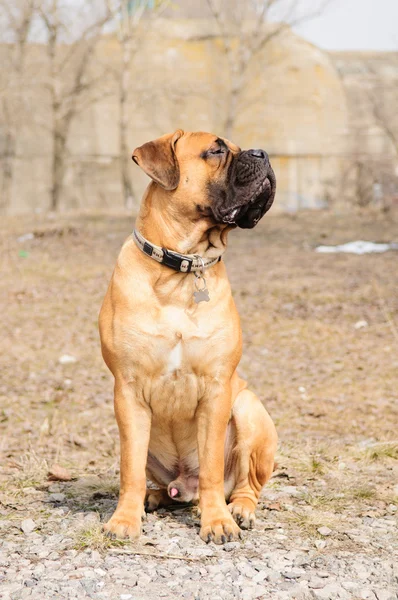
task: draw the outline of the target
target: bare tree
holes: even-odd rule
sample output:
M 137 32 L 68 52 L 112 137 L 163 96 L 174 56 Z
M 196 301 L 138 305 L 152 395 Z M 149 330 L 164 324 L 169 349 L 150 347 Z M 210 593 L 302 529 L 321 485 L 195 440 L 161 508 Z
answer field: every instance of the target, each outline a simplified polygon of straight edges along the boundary
M 68 138 L 73 119 L 90 105 L 100 100 L 104 94 L 104 84 L 105 66 L 102 70 L 100 65 L 96 64 L 95 69 L 91 68 L 94 60 L 96 48 L 106 23 L 110 20 L 111 16 L 106 4 L 96 0 L 85 2 L 84 14 L 76 12 L 76 4 L 61 0 L 42 0 L 38 9 L 46 33 L 46 49 L 49 63 L 47 80 L 45 84 L 50 96 L 51 121 L 50 128 L 53 142 L 51 180 L 51 210 L 58 210 L 66 167 Z
M 395 77 L 384 78 L 377 70 L 374 65 L 368 62 L 367 68 L 372 80 L 372 86 L 368 94 L 368 98 L 371 112 L 376 123 L 381 130 L 388 139 L 397 158 L 398 158 L 398 114 L 397 110 L 398 102 L 398 51 L 391 56 L 390 61 L 391 65 L 390 70 L 395 72 Z
M 139 47 L 139 42 L 141 30 L 140 25 L 144 16 L 148 25 L 150 21 L 158 16 L 168 4 L 168 0 L 108 0 L 108 6 L 114 20 L 117 24 L 118 39 L 120 44 L 120 67 L 117 74 L 118 78 L 119 132 L 119 154 L 121 183 L 124 202 L 125 207 L 132 207 L 134 200 L 134 193 L 130 177 L 130 156 L 127 136 L 128 132 L 129 116 L 128 111 L 131 88 L 130 73 L 132 60 Z
M 350 73 L 357 74 L 348 81 L 343 80 L 347 87 L 350 110 L 350 134 L 351 150 L 342 179 L 344 189 L 349 191 L 344 194 L 354 204 L 362 208 L 372 206 L 387 211 L 398 201 L 398 117 L 396 108 L 398 104 L 398 53 L 391 53 L 388 57 L 388 64 L 384 55 L 365 57 L 360 61 L 356 60 L 350 68 Z
M 227 138 L 231 138 L 237 117 L 241 109 L 241 97 L 246 83 L 249 68 L 255 58 L 264 51 L 270 42 L 276 38 L 281 36 L 291 27 L 319 16 L 325 9 L 331 0 L 314 0 L 311 10 L 304 10 L 302 0 L 234 0 L 206 0 L 209 8 L 219 28 L 222 38 L 222 47 L 226 62 L 229 83 L 225 108 L 224 134 Z
M 3 138 L 1 191 L 0 202 L 0 212 L 6 212 L 11 200 L 15 160 L 17 148 L 16 143 L 17 136 L 23 110 L 23 98 L 22 87 L 27 43 L 36 9 L 36 0 L 0 0 L 0 29 L 3 33 L 2 37 L 10 43 L 4 51 L 3 74 L 4 79 L 0 85 L 0 108 L 2 115 Z

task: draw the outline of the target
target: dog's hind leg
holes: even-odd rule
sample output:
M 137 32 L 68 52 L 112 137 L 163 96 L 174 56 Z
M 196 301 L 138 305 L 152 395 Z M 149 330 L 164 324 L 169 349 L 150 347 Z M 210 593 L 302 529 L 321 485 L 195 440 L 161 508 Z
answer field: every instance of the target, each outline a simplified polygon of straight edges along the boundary
M 157 489 L 147 488 L 145 502 L 145 506 L 146 512 L 152 512 L 162 507 L 166 507 L 178 503 L 168 496 L 167 489 Z
M 255 520 L 255 511 L 262 488 L 271 476 L 274 466 L 274 457 L 277 445 L 277 435 L 273 421 L 258 398 L 249 389 L 241 389 L 235 400 L 232 415 L 235 431 L 231 460 L 231 470 L 230 477 L 226 472 L 226 484 L 232 479 L 229 489 L 233 488 L 229 496 L 229 503 L 228 507 L 235 520 L 243 530 L 253 527 Z

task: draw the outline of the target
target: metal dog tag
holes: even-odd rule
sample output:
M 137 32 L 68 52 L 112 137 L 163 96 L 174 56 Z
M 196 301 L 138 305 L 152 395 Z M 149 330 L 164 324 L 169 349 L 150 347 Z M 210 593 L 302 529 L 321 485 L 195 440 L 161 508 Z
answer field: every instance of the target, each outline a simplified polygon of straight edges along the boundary
M 199 303 L 203 301 L 208 302 L 210 301 L 209 293 L 207 289 L 202 289 L 204 290 L 199 290 L 194 292 L 194 297 L 195 303 L 199 304 Z
M 195 285 L 196 291 L 194 291 L 194 300 L 196 304 L 198 304 L 203 301 L 208 302 L 210 301 L 209 292 L 206 286 L 206 281 L 204 277 L 195 273 Z M 198 285 L 200 280 L 204 281 L 203 282 L 203 287 L 199 289 Z

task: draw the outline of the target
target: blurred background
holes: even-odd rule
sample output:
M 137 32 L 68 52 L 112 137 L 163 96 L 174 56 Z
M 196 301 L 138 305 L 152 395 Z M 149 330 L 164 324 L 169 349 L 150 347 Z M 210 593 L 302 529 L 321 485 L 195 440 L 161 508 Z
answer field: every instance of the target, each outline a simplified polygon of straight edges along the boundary
M 263 147 L 269 152 L 278 180 L 278 195 L 275 210 L 296 211 L 303 208 L 346 208 L 371 206 L 389 211 L 398 201 L 398 37 L 395 26 L 398 19 L 398 4 L 392 0 L 379 0 L 376 12 L 374 0 L 105 0 L 0 0 L 0 214 L 72 210 L 136 208 L 148 179 L 131 164 L 131 152 L 137 145 L 178 128 L 210 131 L 229 138 L 242 147 Z

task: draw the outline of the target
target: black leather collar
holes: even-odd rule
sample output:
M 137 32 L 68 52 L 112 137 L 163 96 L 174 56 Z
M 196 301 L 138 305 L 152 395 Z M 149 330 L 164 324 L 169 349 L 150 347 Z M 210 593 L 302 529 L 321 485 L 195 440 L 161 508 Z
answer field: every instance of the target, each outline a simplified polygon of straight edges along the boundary
M 153 244 L 146 240 L 135 228 L 132 235 L 136 244 L 141 250 L 145 254 L 160 263 L 177 271 L 186 273 L 191 272 L 203 271 L 208 268 L 214 265 L 221 260 L 221 256 L 211 259 L 207 258 L 203 258 L 198 255 L 185 255 Z

